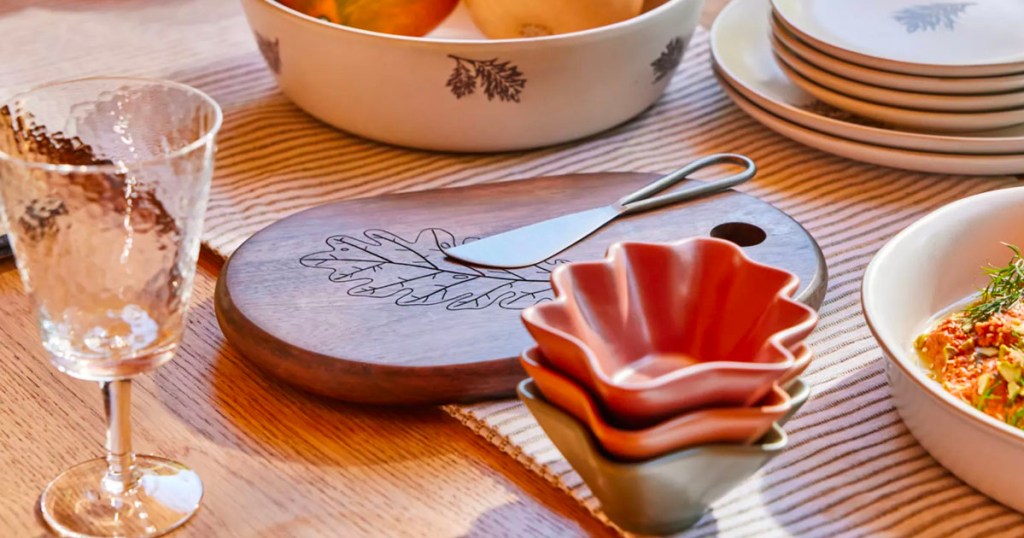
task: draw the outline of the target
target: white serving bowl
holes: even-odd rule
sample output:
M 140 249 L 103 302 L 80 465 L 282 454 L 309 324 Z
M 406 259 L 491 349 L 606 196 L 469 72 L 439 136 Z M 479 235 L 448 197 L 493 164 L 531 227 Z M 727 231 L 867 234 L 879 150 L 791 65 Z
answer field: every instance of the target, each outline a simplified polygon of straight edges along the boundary
M 262 51 L 284 92 L 294 103 L 322 121 L 361 136 L 392 144 L 432 150 L 476 152 L 518 150 L 561 143 L 600 132 L 632 118 L 654 103 L 663 93 L 698 22 L 703 0 L 670 0 L 632 19 L 591 30 L 536 38 L 500 40 L 452 38 L 473 35 L 465 13 L 457 11 L 439 29 L 420 39 L 355 29 L 312 18 L 270 0 L 243 0 L 243 7 Z M 511 90 L 486 92 L 480 74 L 504 68 Z M 455 79 L 475 83 L 475 92 L 458 96 L 449 81 Z
M 1024 459 L 1024 432 L 986 415 L 959 401 L 928 376 L 913 347 L 913 341 L 936 315 L 968 297 L 988 282 L 981 269 L 985 264 L 1005 265 L 1012 254 L 1001 242 L 1024 246 L 1024 188 L 1012 188 L 972 196 L 950 204 L 928 215 L 901 232 L 880 250 L 867 268 L 862 287 L 863 308 L 868 324 L 888 359 L 886 369 L 895 405 L 910 431 L 931 455 L 954 474 L 983 493 L 1016 510 L 1024 512 L 1024 498 L 1019 477 L 1014 471 Z

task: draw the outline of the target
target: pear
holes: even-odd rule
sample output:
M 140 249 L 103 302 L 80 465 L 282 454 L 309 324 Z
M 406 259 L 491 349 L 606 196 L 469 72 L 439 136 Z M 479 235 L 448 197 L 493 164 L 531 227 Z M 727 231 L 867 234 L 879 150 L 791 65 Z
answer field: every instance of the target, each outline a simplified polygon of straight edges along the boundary
M 483 33 L 493 39 L 534 37 L 573 32 L 607 25 L 629 19 L 641 13 L 645 0 L 464 0 L 474 22 Z

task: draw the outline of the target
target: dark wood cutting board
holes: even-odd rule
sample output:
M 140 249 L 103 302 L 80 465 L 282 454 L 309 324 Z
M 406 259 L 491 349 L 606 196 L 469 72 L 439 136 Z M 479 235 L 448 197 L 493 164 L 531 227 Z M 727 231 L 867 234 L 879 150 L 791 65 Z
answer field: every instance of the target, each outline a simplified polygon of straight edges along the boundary
M 732 191 L 618 220 L 544 264 L 509 271 L 474 269 L 445 258 L 439 248 L 571 212 L 607 204 L 659 177 L 651 174 L 607 173 L 542 178 L 346 201 L 320 206 L 283 219 L 254 235 L 236 251 L 221 271 L 216 294 L 216 310 L 222 330 L 236 348 L 270 374 L 306 390 L 347 401 L 380 404 L 430 404 L 467 401 L 513 395 L 516 383 L 524 377 L 516 356 L 533 343 L 519 319 L 521 309 L 551 297 L 548 275 L 555 263 L 601 258 L 610 244 L 623 240 L 662 242 L 712 234 L 744 244 L 764 240 L 745 249 L 753 259 L 790 270 L 802 279 L 798 298 L 817 309 L 823 299 L 827 277 L 823 254 L 808 233 L 786 214 L 753 197 Z

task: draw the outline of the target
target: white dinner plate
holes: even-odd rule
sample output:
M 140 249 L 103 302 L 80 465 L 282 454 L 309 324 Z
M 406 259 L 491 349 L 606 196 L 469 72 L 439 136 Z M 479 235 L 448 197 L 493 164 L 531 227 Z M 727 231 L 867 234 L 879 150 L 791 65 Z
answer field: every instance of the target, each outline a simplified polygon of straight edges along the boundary
M 983 0 L 948 2 L 937 2 L 930 0 L 772 0 L 772 4 L 781 21 L 799 37 L 820 50 L 848 61 L 883 70 L 932 76 L 988 76 L 1024 72 L 1024 3 L 1020 0 Z
M 807 79 L 783 63 L 778 62 L 780 69 L 794 84 L 824 102 L 836 107 L 870 119 L 928 132 L 964 132 L 997 129 L 1024 123 L 1024 108 L 990 112 L 945 112 L 914 110 L 883 105 L 854 98 L 821 86 Z
M 735 0 L 720 13 L 712 27 L 710 39 L 712 57 L 722 75 L 743 95 L 774 114 L 805 127 L 840 137 L 878 145 L 922 151 L 967 154 L 998 154 L 1011 153 L 1024 154 L 1024 124 L 1000 130 L 949 135 L 922 133 L 899 130 L 860 118 L 822 103 L 796 86 L 782 73 L 771 52 L 768 13 L 770 0 Z
M 982 175 L 1011 175 L 1024 173 L 1024 155 L 964 155 L 921 152 L 873 145 L 833 136 L 806 128 L 769 113 L 741 95 L 723 78 L 719 76 L 719 81 L 730 98 L 745 112 L 762 124 L 781 135 L 818 150 L 855 160 L 895 168 L 941 174 Z
M 773 16 L 773 31 L 776 37 L 802 59 L 820 68 L 850 79 L 878 86 L 907 91 L 946 94 L 979 94 L 1024 91 L 1024 73 L 990 77 L 934 77 L 914 75 L 878 70 L 847 62 L 819 51 L 800 40 L 780 23 L 777 16 Z
M 772 45 L 776 54 L 787 66 L 818 85 L 859 99 L 901 108 L 954 112 L 975 112 L 992 111 L 1024 107 L 1024 91 L 984 95 L 947 95 L 901 91 L 870 85 L 836 75 L 812 65 L 799 57 L 776 37 L 772 37 Z

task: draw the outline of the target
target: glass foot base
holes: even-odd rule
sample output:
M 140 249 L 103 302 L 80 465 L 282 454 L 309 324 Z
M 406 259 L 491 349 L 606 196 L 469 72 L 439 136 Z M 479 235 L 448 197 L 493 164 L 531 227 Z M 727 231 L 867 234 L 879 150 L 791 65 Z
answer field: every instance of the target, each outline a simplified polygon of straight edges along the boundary
M 177 528 L 188 520 L 198 508 L 203 494 L 203 486 L 197 474 L 181 464 L 156 456 L 136 455 L 135 470 L 138 480 L 134 487 L 120 494 L 111 494 L 101 486 L 107 472 L 107 462 L 102 458 L 86 461 L 62 473 L 47 486 L 39 500 L 43 518 L 58 535 L 68 537 L 120 537 L 129 538 L 158 536 Z

